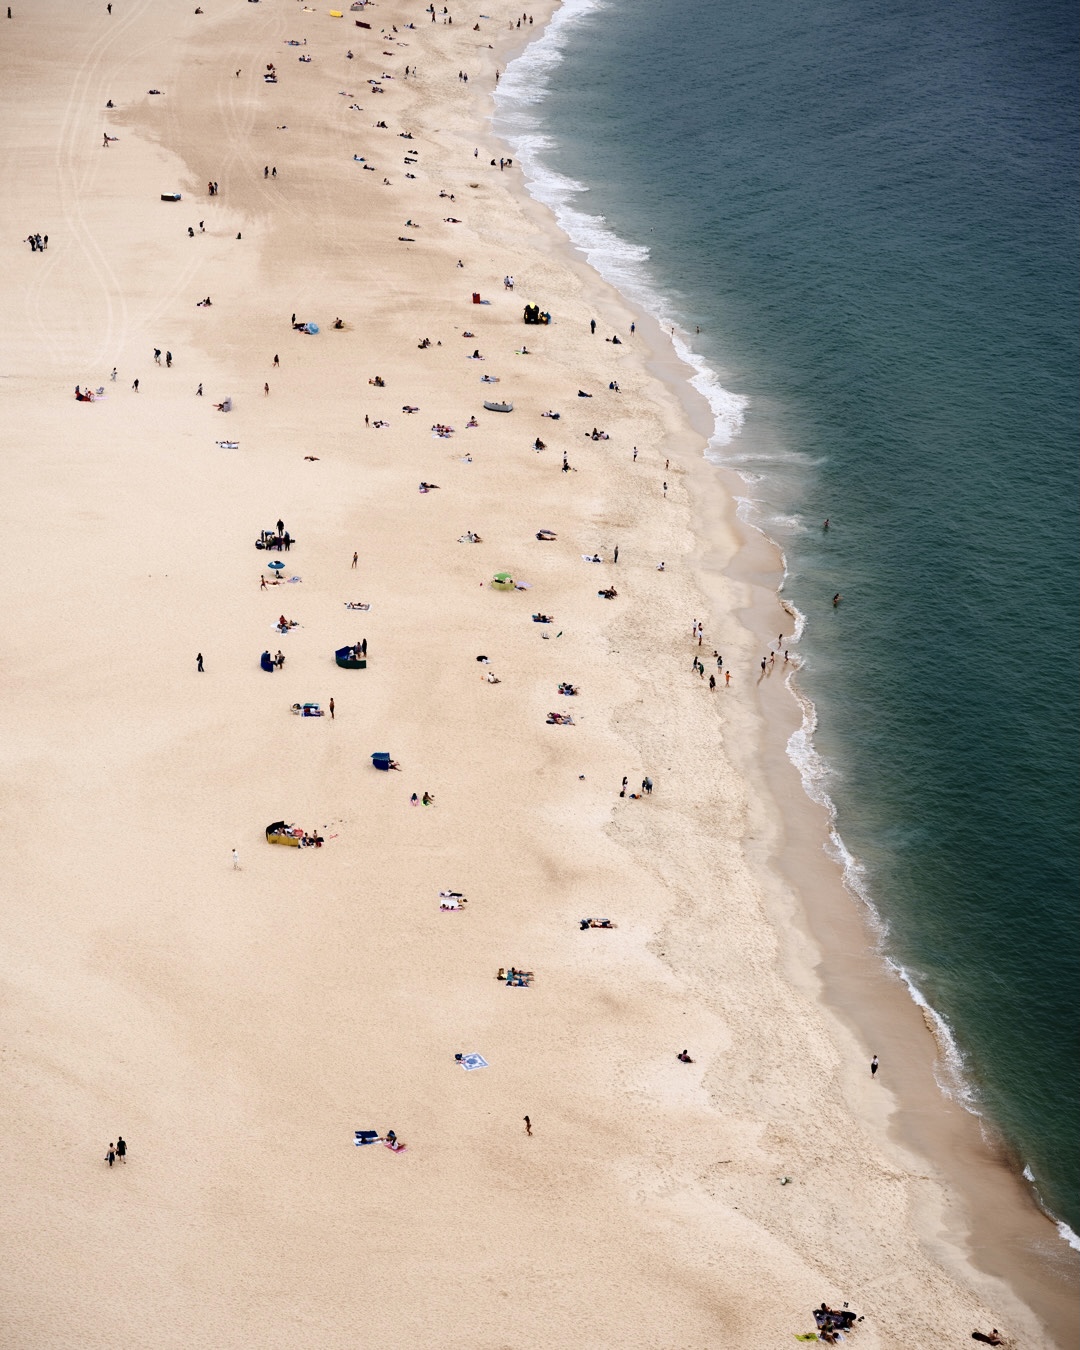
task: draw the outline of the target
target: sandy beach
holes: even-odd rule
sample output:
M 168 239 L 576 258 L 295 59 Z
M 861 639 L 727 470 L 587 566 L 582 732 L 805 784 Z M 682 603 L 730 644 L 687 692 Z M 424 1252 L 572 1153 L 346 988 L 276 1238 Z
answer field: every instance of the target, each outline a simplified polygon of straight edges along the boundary
M 775 559 L 709 503 L 700 424 L 664 335 L 576 259 L 487 128 L 496 75 L 551 11 L 434 12 L 393 0 L 340 16 L 288 0 L 122 0 L 114 5 L 22 0 L 4 24 L 3 391 L 7 577 L 3 800 L 10 840 L 2 948 L 6 1212 L 0 1344 L 30 1348 L 315 1347 L 775 1347 L 815 1331 L 814 1307 L 852 1307 L 861 1348 L 961 1345 L 996 1326 L 1009 1346 L 1065 1346 L 1075 1334 L 1076 1266 L 967 1114 L 935 1089 L 932 1040 L 903 989 L 889 983 L 821 845 L 823 825 L 782 752 L 797 713 L 767 652 L 792 626 L 776 596 Z M 323 840 L 320 847 L 271 846 L 264 830 L 281 820 Z M 363 642 L 366 668 L 342 669 L 334 652 Z M 290 548 L 255 548 L 281 520 Z M 523 324 L 525 304 L 551 314 L 551 324 Z M 103 1160 L 121 1134 L 127 1159 Z

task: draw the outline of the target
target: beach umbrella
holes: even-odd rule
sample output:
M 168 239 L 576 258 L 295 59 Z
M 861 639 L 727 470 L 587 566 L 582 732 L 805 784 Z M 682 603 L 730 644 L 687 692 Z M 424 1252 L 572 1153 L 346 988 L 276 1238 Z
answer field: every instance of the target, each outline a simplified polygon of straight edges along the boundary
M 495 587 L 503 589 L 512 589 L 514 586 L 514 581 L 511 575 L 507 572 L 501 572 L 494 575 L 491 585 Z
M 308 334 L 316 334 L 320 331 L 318 324 L 309 322 L 306 326 Z
M 268 564 L 268 568 L 274 570 L 280 570 L 284 568 L 284 563 L 280 561 L 275 561 Z

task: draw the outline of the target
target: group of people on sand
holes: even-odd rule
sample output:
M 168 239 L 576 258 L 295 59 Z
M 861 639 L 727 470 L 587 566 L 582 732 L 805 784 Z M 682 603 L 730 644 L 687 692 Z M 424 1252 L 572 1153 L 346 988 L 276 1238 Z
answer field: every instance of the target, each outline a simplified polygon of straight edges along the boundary
M 813 1313 L 817 1329 L 818 1339 L 827 1344 L 837 1344 L 840 1338 L 840 1333 L 850 1332 L 857 1322 L 863 1320 L 845 1306 L 842 1310 L 831 1309 L 824 1301 Z
M 507 970 L 500 966 L 495 978 L 509 987 L 528 987 L 533 982 L 533 971 L 525 971 L 512 967 Z
M 305 831 L 299 831 L 295 826 L 280 826 L 267 831 L 267 839 L 271 840 L 275 836 L 285 836 L 298 839 L 300 848 L 309 847 L 321 848 L 326 840 L 316 830 L 309 833 Z

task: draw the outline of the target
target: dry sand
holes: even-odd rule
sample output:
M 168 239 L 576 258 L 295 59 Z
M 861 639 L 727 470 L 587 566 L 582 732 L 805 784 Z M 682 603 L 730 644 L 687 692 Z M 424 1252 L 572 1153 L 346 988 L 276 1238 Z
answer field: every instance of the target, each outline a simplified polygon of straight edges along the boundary
M 973 1327 L 999 1326 L 1026 1347 L 1053 1343 L 1048 1317 L 968 1258 L 980 1242 L 955 1184 L 897 1137 L 889 1075 L 870 1081 L 867 1044 L 822 1001 L 818 946 L 785 872 L 776 794 L 799 795 L 793 773 L 771 786 L 761 757 L 780 682 L 757 689 L 759 645 L 740 612 L 778 632 L 776 599 L 735 566 L 741 540 L 729 518 L 703 523 L 698 433 L 661 368 L 660 335 L 569 255 L 484 128 L 494 74 L 522 39 L 503 4 L 434 24 L 424 9 L 390 2 L 341 19 L 282 0 L 131 3 L 22 2 L 5 28 L 3 428 L 7 573 L 3 803 L 9 838 L 3 952 L 5 1282 L 0 1344 L 31 1348 L 316 1347 L 764 1347 L 791 1343 L 823 1300 L 866 1314 L 854 1338 L 863 1348 L 968 1344 Z M 297 544 L 281 560 L 302 582 L 259 591 L 269 558 L 252 545 L 281 516 Z M 325 834 L 321 850 L 267 847 L 262 828 L 280 817 Z M 711 693 L 690 663 L 718 648 L 734 678 Z M 353 1130 L 394 1128 L 408 1149 L 353 1148 Z M 338 670 L 333 649 L 365 637 L 368 669 Z M 335 720 L 292 717 L 292 702 L 334 697 Z M 537 972 L 531 989 L 507 988 L 493 976 L 509 964 Z M 132 1152 L 111 1174 L 101 1158 L 119 1131 Z M 530 299 L 555 315 L 550 328 L 521 325 Z M 532 589 L 502 593 L 488 584 L 504 568 Z M 439 912 L 440 888 L 467 894 L 464 912 Z M 377 773 L 368 756 L 389 750 L 403 772 Z M 619 798 L 623 774 L 633 791 L 650 774 L 652 798 Z M 74 385 L 105 386 L 104 401 L 76 403 Z M 281 673 L 258 669 L 263 649 L 287 654 Z M 490 1067 L 465 1073 L 454 1053 L 480 1052 Z M 51 237 L 42 255 L 17 242 L 31 229 Z M 512 399 L 512 415 L 484 412 L 484 396 Z M 616 921 L 614 931 L 579 931 L 592 914 Z M 290 314 L 321 324 L 316 336 L 293 332 Z M 272 627 L 282 612 L 302 625 L 283 638 Z M 546 725 L 549 710 L 573 713 L 574 727 Z

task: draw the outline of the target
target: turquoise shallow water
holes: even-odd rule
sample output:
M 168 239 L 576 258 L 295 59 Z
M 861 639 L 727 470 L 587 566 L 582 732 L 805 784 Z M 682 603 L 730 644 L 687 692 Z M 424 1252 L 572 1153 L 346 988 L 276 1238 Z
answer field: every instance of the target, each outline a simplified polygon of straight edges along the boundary
M 800 684 L 817 717 L 816 729 L 790 746 L 808 789 L 835 804 L 838 853 L 852 886 L 882 918 L 885 951 L 939 1016 L 956 1049 L 941 1081 L 999 1126 L 1053 1214 L 1080 1231 L 1080 1167 L 1074 1142 L 1080 1087 L 1077 914 L 1078 803 L 1077 454 L 1077 15 L 1065 0 L 939 5 L 832 0 L 816 7 L 784 0 L 732 8 L 690 0 L 675 9 L 641 0 L 569 0 L 549 32 L 503 78 L 498 127 L 513 139 L 537 195 L 552 204 L 576 243 L 626 294 L 685 331 L 718 427 L 710 455 L 743 473 L 747 515 L 784 549 L 786 597 L 805 615 Z

